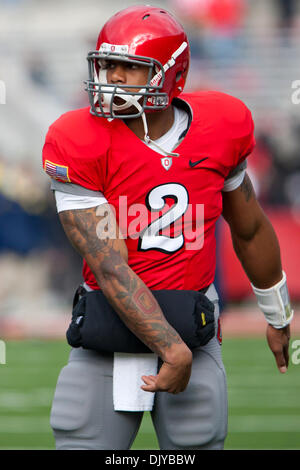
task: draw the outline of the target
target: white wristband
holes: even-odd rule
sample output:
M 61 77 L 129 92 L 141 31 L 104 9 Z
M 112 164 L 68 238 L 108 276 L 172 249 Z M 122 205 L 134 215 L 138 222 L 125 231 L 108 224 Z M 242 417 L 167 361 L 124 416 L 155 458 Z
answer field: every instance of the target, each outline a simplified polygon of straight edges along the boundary
M 291 307 L 286 278 L 286 275 L 283 271 L 283 279 L 273 286 L 267 289 L 259 289 L 251 284 L 252 287 L 258 301 L 258 305 L 264 314 L 267 322 L 277 329 L 287 326 L 292 320 L 294 312 Z

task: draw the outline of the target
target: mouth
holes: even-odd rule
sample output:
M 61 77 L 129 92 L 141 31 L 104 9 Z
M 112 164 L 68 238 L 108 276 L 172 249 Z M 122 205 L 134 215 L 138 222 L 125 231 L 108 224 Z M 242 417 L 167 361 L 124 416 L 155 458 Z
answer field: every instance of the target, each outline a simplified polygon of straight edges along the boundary
M 114 109 L 114 113 L 117 115 L 137 114 L 137 108 L 131 103 L 129 107 L 128 104 L 128 100 L 123 98 L 121 98 L 123 97 L 119 95 L 113 97 L 113 105 L 122 109 Z M 137 101 L 140 102 L 140 100 L 144 97 L 140 96 Z M 122 89 L 122 91 L 127 91 L 124 89 Z
M 126 101 L 120 97 L 119 96 L 115 96 L 117 97 L 114 97 L 113 103 L 118 106 L 122 106 L 122 105 L 126 104 Z

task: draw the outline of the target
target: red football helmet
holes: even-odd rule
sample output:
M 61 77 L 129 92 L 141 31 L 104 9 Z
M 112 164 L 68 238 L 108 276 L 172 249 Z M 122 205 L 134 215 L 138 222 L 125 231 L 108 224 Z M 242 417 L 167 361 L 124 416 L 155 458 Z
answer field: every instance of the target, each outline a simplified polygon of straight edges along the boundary
M 110 118 L 125 118 L 144 117 L 144 113 L 167 108 L 171 103 L 173 98 L 181 93 L 185 85 L 190 59 L 190 50 L 187 36 L 182 27 L 170 13 L 162 9 L 143 5 L 128 8 L 119 12 L 109 19 L 100 32 L 97 43 L 96 51 L 89 52 L 87 59 L 89 67 L 89 78 L 86 82 L 91 106 L 91 113 L 100 116 Z M 149 67 L 148 81 L 143 87 L 135 85 L 126 85 L 126 91 L 118 85 L 107 84 L 105 64 L 107 60 L 115 60 L 141 64 Z M 136 107 L 136 112 L 124 114 L 128 108 Z M 117 111 L 123 111 L 118 116 Z

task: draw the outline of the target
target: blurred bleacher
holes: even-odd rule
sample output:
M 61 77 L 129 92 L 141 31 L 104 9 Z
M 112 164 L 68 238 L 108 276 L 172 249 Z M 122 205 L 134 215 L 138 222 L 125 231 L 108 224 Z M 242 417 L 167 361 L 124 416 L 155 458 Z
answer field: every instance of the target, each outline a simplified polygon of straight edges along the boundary
M 0 148 L 4 154 L 12 155 L 12 159 L 22 159 L 29 148 L 34 157 L 30 158 L 34 165 L 39 166 L 38 157 L 46 129 L 55 118 L 67 109 L 87 103 L 82 81 L 87 78 L 86 52 L 94 47 L 97 35 L 102 25 L 111 14 L 121 8 L 138 2 L 130 1 L 114 1 L 112 6 L 104 0 L 88 0 L 83 3 L 75 0 L 51 1 L 24 0 L 11 2 L 1 0 L 0 5 L 0 78 L 7 84 L 7 105 L 0 118 L 1 132 Z M 247 3 L 247 14 L 240 28 L 236 29 L 234 36 L 224 47 L 225 35 L 217 37 L 216 30 L 204 33 L 194 27 L 190 32 L 193 58 L 188 85 L 191 89 L 214 88 L 233 94 L 246 102 L 253 112 L 257 126 L 266 126 L 280 130 L 283 119 L 299 116 L 299 109 L 291 102 L 292 82 L 299 77 L 300 22 L 297 18 L 291 28 L 279 28 L 274 0 L 257 1 L 252 0 Z M 172 1 L 151 2 L 151 4 L 164 6 L 177 14 Z M 189 30 L 189 24 L 183 19 L 184 24 Z M 13 138 L 17 129 L 18 139 Z
M 16 160 L 26 160 L 39 169 L 40 163 L 39 156 L 45 133 L 49 125 L 55 118 L 68 109 L 87 104 L 83 83 L 87 76 L 86 52 L 94 47 L 98 32 L 102 25 L 111 14 L 121 8 L 138 2 L 114 0 L 113 6 L 103 0 L 88 0 L 83 3 L 77 0 L 50 1 L 22 0 L 9 2 L 2 0 L 0 4 L 0 77 L 7 85 L 7 106 L 1 110 L 0 119 L 1 132 L 0 149 L 2 156 Z M 274 0 L 257 1 L 252 0 L 247 3 L 247 14 L 240 27 L 235 30 L 232 38 L 226 41 L 226 34 L 218 36 L 217 29 L 207 32 L 207 28 L 189 28 L 188 22 L 181 18 L 189 33 L 192 46 L 192 64 L 187 86 L 191 89 L 212 88 L 230 93 L 244 100 L 253 112 L 257 128 L 281 129 L 287 119 L 299 119 L 299 108 L 291 103 L 292 82 L 299 78 L 300 22 L 297 16 L 291 28 L 279 27 Z M 162 0 L 150 4 L 164 6 L 177 14 L 175 2 Z

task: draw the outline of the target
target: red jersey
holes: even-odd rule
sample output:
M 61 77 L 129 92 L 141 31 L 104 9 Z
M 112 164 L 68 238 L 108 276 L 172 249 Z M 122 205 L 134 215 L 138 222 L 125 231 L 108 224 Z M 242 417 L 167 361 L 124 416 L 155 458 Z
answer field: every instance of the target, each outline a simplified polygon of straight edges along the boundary
M 178 289 L 198 290 L 211 284 L 214 280 L 216 260 L 215 224 L 222 211 L 222 192 L 224 181 L 231 171 L 247 157 L 254 147 L 253 123 L 250 111 L 241 101 L 223 93 L 206 91 L 195 94 L 182 94 L 180 99 L 189 105 L 192 112 L 192 121 L 185 137 L 174 151 L 180 155 L 175 157 L 165 157 L 150 148 L 133 133 L 121 119 L 108 120 L 94 116 L 85 108 L 69 112 L 60 117 L 49 129 L 43 151 L 43 166 L 50 176 L 66 183 L 71 182 L 95 191 L 101 191 L 115 210 L 116 216 L 127 245 L 129 257 L 128 264 L 150 289 Z M 99 288 L 92 272 L 84 260 L 83 276 L 86 283 L 93 289 Z

